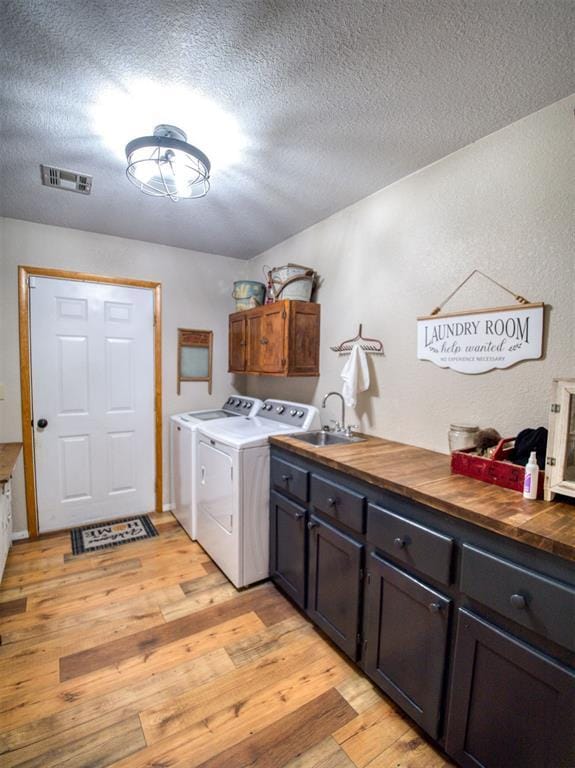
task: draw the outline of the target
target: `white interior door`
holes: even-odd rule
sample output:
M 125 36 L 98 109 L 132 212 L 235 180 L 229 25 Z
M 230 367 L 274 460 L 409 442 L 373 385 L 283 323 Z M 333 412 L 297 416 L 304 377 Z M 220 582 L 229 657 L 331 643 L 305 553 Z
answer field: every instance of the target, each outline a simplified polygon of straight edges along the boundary
M 154 510 L 155 455 L 153 290 L 32 276 L 29 282 L 33 418 L 35 441 L 35 464 L 39 530 L 43 532 Z

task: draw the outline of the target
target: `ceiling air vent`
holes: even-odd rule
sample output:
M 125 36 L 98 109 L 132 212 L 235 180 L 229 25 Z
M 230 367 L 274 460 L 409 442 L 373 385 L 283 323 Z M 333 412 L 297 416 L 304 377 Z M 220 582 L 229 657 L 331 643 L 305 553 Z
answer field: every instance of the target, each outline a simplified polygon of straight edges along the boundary
M 42 183 L 47 186 L 75 192 L 86 195 L 90 194 L 92 186 L 92 176 L 41 164 L 40 166 L 41 170 Z

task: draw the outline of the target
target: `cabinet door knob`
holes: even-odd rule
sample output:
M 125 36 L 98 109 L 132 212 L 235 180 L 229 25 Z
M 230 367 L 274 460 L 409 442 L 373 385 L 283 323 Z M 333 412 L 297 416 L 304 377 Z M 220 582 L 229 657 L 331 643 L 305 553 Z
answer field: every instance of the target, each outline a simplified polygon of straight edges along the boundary
M 328 506 L 332 507 L 336 506 L 337 501 L 336 499 L 332 497 L 328 497 L 327 502 Z
M 292 480 L 292 476 L 287 474 L 283 474 L 282 476 L 282 480 L 285 482 L 288 482 Z
M 395 548 L 399 550 L 405 548 L 405 547 L 407 543 L 405 539 L 398 537 L 394 539 L 393 544 Z
M 443 606 L 439 603 L 435 602 L 431 602 L 429 605 L 429 610 L 433 613 L 437 613 L 441 611 L 442 607 Z
M 513 594 L 510 598 L 510 602 L 513 607 L 519 609 L 524 609 L 526 606 L 526 600 L 524 596 L 520 594 Z
M 260 340 L 260 343 L 263 345 L 265 345 L 269 343 L 269 342 L 268 338 L 264 337 L 263 336 Z
M 318 523 L 312 520 L 310 520 L 307 524 L 308 529 L 311 530 L 318 526 Z
M 305 513 L 301 512 L 296 512 L 295 514 L 295 518 L 298 520 L 303 518 L 305 515 Z

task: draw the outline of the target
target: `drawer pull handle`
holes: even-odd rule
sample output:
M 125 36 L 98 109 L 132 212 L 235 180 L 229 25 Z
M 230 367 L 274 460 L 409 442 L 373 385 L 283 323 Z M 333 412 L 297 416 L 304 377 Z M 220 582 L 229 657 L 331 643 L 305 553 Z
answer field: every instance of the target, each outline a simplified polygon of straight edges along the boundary
M 287 474 L 283 474 L 282 476 L 282 480 L 287 483 L 288 482 L 292 480 L 292 476 Z
M 442 610 L 442 605 L 439 603 L 435 602 L 431 602 L 429 605 L 429 610 L 433 613 L 438 613 Z
M 308 529 L 311 530 L 318 526 L 318 523 L 314 521 L 309 521 L 307 524 Z
M 407 542 L 404 538 L 397 537 L 396 539 L 395 537 L 393 544 L 395 548 L 399 550 L 405 548 L 407 544 Z
M 298 520 L 304 517 L 305 515 L 305 513 L 301 512 L 296 512 L 295 515 L 296 520 Z
M 332 497 L 328 497 L 327 502 L 328 506 L 333 507 L 335 507 L 337 502 L 337 500 L 336 499 Z
M 513 607 L 519 609 L 524 609 L 526 606 L 526 600 L 524 596 L 520 594 L 513 594 L 510 599 L 510 602 Z

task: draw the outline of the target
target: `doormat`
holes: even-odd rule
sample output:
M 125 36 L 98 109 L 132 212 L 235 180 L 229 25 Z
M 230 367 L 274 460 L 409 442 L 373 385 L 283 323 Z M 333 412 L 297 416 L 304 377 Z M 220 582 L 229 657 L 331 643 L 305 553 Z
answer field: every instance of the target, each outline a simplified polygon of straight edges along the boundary
M 87 552 L 91 552 L 116 547 L 124 544 L 158 536 L 158 532 L 150 520 L 148 515 L 144 514 L 136 517 L 117 520 L 107 523 L 99 523 L 71 529 L 72 554 L 77 555 Z

